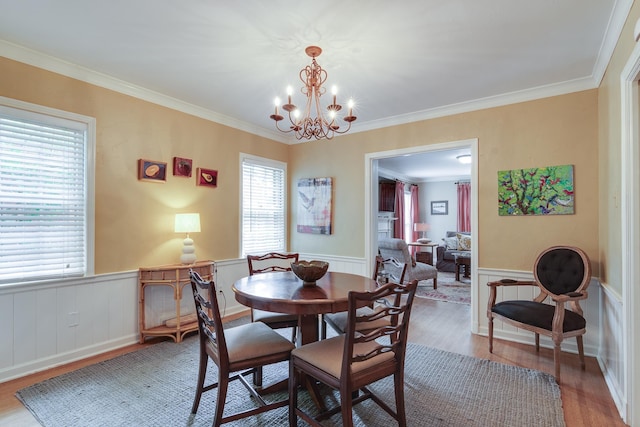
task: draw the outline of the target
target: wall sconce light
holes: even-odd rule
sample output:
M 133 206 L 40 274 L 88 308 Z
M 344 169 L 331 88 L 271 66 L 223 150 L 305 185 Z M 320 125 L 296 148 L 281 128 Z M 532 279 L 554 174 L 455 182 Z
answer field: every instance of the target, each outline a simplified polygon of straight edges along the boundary
M 182 264 L 193 264 L 196 260 L 195 248 L 192 240 L 189 236 L 189 233 L 197 232 L 201 232 L 199 213 L 185 213 L 181 214 L 176 214 L 175 221 L 175 233 L 186 233 L 186 237 L 183 241 L 182 255 L 181 255 L 180 260 Z

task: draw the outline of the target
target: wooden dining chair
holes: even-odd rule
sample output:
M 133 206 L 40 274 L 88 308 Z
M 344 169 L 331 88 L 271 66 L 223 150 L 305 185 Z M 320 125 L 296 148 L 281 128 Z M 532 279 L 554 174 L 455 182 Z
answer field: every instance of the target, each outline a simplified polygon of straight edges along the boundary
M 214 389 L 218 390 L 213 423 L 214 427 L 232 421 L 248 417 L 287 405 L 287 400 L 267 403 L 244 377 L 255 372 L 256 368 L 271 364 L 288 360 L 295 345 L 261 322 L 256 322 L 230 328 L 224 329 L 221 320 L 214 281 L 205 281 L 191 269 L 190 278 L 198 320 L 199 340 L 199 367 L 196 392 L 191 411 L 192 415 L 197 412 L 202 393 Z M 238 379 L 246 386 L 259 407 L 230 415 L 224 416 L 224 408 L 229 382 Z M 209 358 L 217 365 L 217 382 L 204 386 Z
M 373 277 L 379 284 L 379 278 L 388 278 L 387 273 L 385 271 L 385 265 L 392 265 L 401 272 L 400 277 L 396 278 L 391 277 L 393 282 L 404 283 L 404 277 L 406 270 L 406 264 L 400 263 L 396 260 L 392 258 L 388 259 L 384 259 L 381 255 L 376 256 Z M 335 331 L 340 334 L 345 333 L 347 325 L 348 316 L 347 312 L 325 313 L 322 318 L 322 324 L 321 335 L 322 339 L 326 339 L 327 325 L 331 327 Z M 366 326 L 373 327 L 378 327 L 390 322 L 389 317 L 382 317 L 376 322 Z M 371 307 L 368 306 L 358 309 L 358 315 L 373 314 L 373 303 Z
M 537 258 L 534 264 L 534 281 L 520 281 L 507 279 L 489 282 L 490 292 L 487 311 L 488 320 L 489 352 L 493 353 L 493 322 L 497 319 L 522 329 L 535 333 L 535 349 L 539 352 L 539 336 L 543 335 L 551 337 L 554 344 L 554 372 L 556 379 L 560 379 L 560 366 L 561 344 L 565 338 L 576 337 L 578 350 L 582 369 L 585 370 L 585 362 L 582 336 L 586 331 L 586 323 L 579 301 L 584 300 L 588 297 L 587 288 L 591 279 L 591 267 L 589 258 L 583 250 L 569 246 L 554 246 L 543 251 Z M 508 300 L 497 302 L 497 289 L 511 286 L 520 286 L 537 287 L 538 295 L 532 300 Z M 548 304 L 544 300 L 551 300 L 553 304 Z
M 271 252 L 260 255 L 247 255 L 249 274 L 250 275 L 272 272 L 284 272 L 292 270 L 290 264 L 299 260 L 299 253 L 283 253 Z M 291 342 L 295 344 L 296 340 L 296 332 L 298 325 L 298 316 L 293 314 L 288 314 L 262 310 L 251 308 L 251 322 L 261 322 L 274 329 L 292 328 L 291 338 Z M 257 387 L 262 385 L 262 372 L 259 368 L 254 376 L 254 383 Z
M 308 344 L 294 349 L 291 354 L 289 384 L 289 425 L 296 426 L 298 416 L 313 426 L 321 426 L 320 422 L 341 411 L 343 426 L 353 426 L 352 411 L 353 405 L 370 398 L 395 419 L 400 426 L 406 426 L 406 419 L 404 399 L 404 364 L 410 315 L 418 281 L 414 280 L 404 285 L 389 283 L 372 292 L 350 292 L 348 298 L 348 320 L 345 334 Z M 314 417 L 298 407 L 298 382 L 302 375 L 313 378 L 339 391 L 341 406 L 330 409 Z M 394 377 L 395 404 L 396 410 L 392 410 L 382 399 L 371 392 L 367 385 L 391 375 Z M 372 314 L 358 315 L 358 309 L 374 302 L 383 300 L 384 306 Z M 373 328 L 371 324 L 388 315 L 392 320 L 389 325 Z M 389 337 L 389 341 L 377 338 Z

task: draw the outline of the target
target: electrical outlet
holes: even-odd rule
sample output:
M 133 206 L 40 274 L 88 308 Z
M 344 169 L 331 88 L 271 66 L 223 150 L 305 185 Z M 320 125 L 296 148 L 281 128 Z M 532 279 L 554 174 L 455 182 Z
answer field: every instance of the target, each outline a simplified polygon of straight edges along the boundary
M 69 312 L 68 315 L 68 327 L 73 327 L 78 326 L 78 312 Z

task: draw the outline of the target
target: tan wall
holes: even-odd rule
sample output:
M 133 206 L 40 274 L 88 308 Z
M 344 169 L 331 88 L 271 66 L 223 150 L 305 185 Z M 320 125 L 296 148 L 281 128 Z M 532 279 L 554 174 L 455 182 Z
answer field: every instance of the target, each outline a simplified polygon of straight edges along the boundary
M 0 95 L 93 117 L 97 119 L 95 270 L 97 274 L 128 270 L 140 267 L 178 262 L 184 236 L 173 232 L 174 215 L 178 212 L 201 212 L 202 232 L 193 235 L 199 259 L 224 259 L 237 258 L 239 253 L 238 223 L 239 219 L 239 152 L 267 157 L 286 162 L 288 158 L 288 146 L 134 98 L 0 57 Z M 169 169 L 174 156 L 194 159 L 194 166 L 218 170 L 218 185 L 216 189 L 195 186 L 195 170 L 192 178 L 174 177 L 170 171 L 165 184 L 137 181 L 137 160 L 141 158 L 167 162 Z
M 597 90 L 591 90 L 572 94 L 371 131 L 347 135 L 328 142 L 313 142 L 292 146 L 289 173 L 293 184 L 300 178 L 332 176 L 334 180 L 335 211 L 334 216 L 335 234 L 328 236 L 303 235 L 295 231 L 295 209 L 292 209 L 291 246 L 295 251 L 364 257 L 364 154 L 374 152 L 475 138 L 479 140 L 478 166 L 479 172 L 478 192 L 479 202 L 479 267 L 530 270 L 537 254 L 546 247 L 558 244 L 576 245 L 584 249 L 593 260 L 594 274 L 598 275 L 598 159 Z M 501 218 L 497 213 L 497 170 L 571 164 L 575 166 L 576 215 Z M 292 194 L 292 207 L 298 199 Z
M 601 272 L 601 280 L 606 283 L 619 294 L 622 294 L 622 282 L 621 261 L 623 256 L 621 238 L 621 123 L 621 92 L 620 77 L 628 59 L 636 44 L 633 38 L 633 28 L 640 15 L 640 4 L 634 2 L 613 55 L 599 89 L 599 145 L 600 159 L 598 167 L 600 171 L 599 226 L 600 243 L 599 254 L 601 262 L 604 267 Z
M 296 195 L 293 190 L 290 199 L 290 248 L 296 251 L 358 257 L 364 257 L 364 154 L 368 153 L 473 138 L 479 138 L 479 266 L 521 270 L 529 270 L 537 253 L 545 247 L 561 243 L 581 246 L 596 261 L 598 253 L 598 169 L 597 94 L 595 90 L 343 136 L 334 140 L 288 146 L 127 96 L 9 60 L 0 58 L 0 95 L 87 115 L 97 118 L 96 215 L 96 273 L 103 273 L 177 261 L 182 237 L 172 232 L 175 212 L 199 211 L 203 214 L 202 233 L 194 235 L 199 258 L 226 259 L 238 257 L 239 151 L 289 162 L 289 175 L 292 190 L 299 178 L 330 176 L 334 178 L 334 233 L 330 236 L 301 235 L 295 231 Z M 575 164 L 576 214 L 567 216 L 529 217 L 498 217 L 496 171 L 503 169 L 556 165 Z M 140 158 L 170 162 L 175 155 L 194 159 L 194 165 L 219 170 L 219 186 L 215 189 L 196 187 L 193 179 L 169 176 L 165 185 L 136 180 L 136 161 Z M 599 272 L 598 263 L 594 262 L 595 275 Z

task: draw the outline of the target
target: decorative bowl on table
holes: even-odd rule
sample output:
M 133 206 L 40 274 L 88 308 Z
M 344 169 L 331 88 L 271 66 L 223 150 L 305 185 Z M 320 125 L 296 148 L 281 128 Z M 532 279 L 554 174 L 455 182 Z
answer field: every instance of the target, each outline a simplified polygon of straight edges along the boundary
M 303 286 L 315 286 L 317 281 L 325 275 L 329 266 L 329 262 L 315 260 L 309 261 L 304 261 L 302 260 L 297 262 L 291 263 L 291 267 L 294 274 L 303 281 Z

